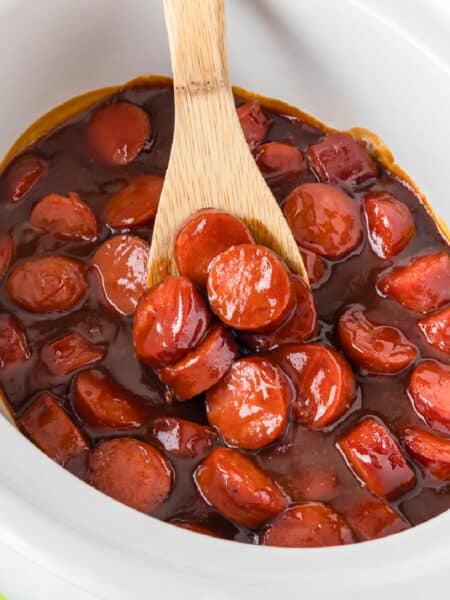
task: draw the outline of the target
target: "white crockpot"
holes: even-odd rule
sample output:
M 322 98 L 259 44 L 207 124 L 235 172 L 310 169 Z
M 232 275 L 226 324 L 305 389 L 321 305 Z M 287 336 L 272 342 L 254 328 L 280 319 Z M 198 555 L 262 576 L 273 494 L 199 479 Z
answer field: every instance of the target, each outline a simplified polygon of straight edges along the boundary
M 303 598 L 366 598 L 421 598 L 447 589 L 450 564 L 450 512 L 401 534 L 381 540 L 352 546 L 320 549 L 282 549 L 244 545 L 193 534 L 146 517 L 93 490 L 46 458 L 0 416 L 0 541 L 21 554 L 101 598 L 128 600 L 147 597 L 220 600 Z M 358 124 L 378 132 L 392 150 L 401 166 L 410 173 L 441 215 L 450 222 L 448 145 L 450 138 L 450 10 L 439 0 L 228 0 L 228 34 L 232 79 L 237 85 L 290 102 L 342 130 Z M 90 89 L 122 82 L 144 72 L 171 73 L 161 0 L 0 0 L 0 154 L 4 154 L 14 139 L 30 122 L 59 102 Z

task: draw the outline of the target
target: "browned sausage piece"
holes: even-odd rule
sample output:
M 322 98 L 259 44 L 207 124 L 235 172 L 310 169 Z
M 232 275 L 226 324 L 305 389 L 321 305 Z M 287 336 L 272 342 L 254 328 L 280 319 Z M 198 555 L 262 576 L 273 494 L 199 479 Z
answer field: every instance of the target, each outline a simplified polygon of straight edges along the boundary
M 219 430 L 228 444 L 246 449 L 258 449 L 274 441 L 282 435 L 286 427 L 291 397 L 291 388 L 290 383 L 282 371 L 269 359 L 258 356 L 243 358 L 235 362 L 223 379 L 205 394 L 208 422 Z
M 147 281 L 147 265 L 149 250 L 149 244 L 140 238 L 132 235 L 117 235 L 104 242 L 97 250 L 92 260 L 92 264 L 96 272 L 101 289 L 101 298 L 104 304 L 122 315 L 133 315 L 137 305 L 145 290 Z
M 109 198 L 103 211 L 105 223 L 110 227 L 114 229 L 131 228 L 150 223 L 154 220 L 158 206 L 161 193 L 164 181 L 162 177 L 149 174 L 143 174 L 137 176 L 129 182 L 126 186 Z
M 46 164 L 40 157 L 30 154 L 21 156 L 9 166 L 5 174 L 6 193 L 11 202 L 16 202 L 22 199 L 42 177 L 46 170 Z
M 358 246 L 362 238 L 362 225 L 358 206 L 347 193 L 331 185 L 319 183 L 305 183 L 294 189 L 288 197 L 282 210 L 298 244 L 326 258 L 334 260 L 346 256 Z
M 317 314 L 312 293 L 300 277 L 292 277 L 292 283 L 296 300 L 294 311 L 290 317 L 278 328 L 273 333 L 242 333 L 240 336 L 247 346 L 256 351 L 266 351 L 285 344 L 305 341 L 314 336 L 317 330 Z
M 80 373 L 75 379 L 73 404 L 76 412 L 83 422 L 92 428 L 101 429 L 105 428 L 122 429 L 138 428 L 145 424 L 149 415 L 147 407 L 140 401 L 125 390 L 102 371 L 95 369 L 91 369 Z
M 225 448 L 216 448 L 199 467 L 195 476 L 196 482 L 203 497 L 221 514 L 226 518 L 239 524 L 251 528 L 257 528 L 280 512 L 286 507 L 287 499 L 270 477 L 261 470 L 249 459 L 236 450 Z
M 432 476 L 441 481 L 450 482 L 450 439 L 445 437 L 433 434 L 423 429 L 414 427 L 410 427 L 405 429 L 403 437 L 405 445 L 408 451 L 416 461 L 426 469 Z
M 44 345 L 41 350 L 41 360 L 52 374 L 57 376 L 66 375 L 78 369 L 103 359 L 105 352 L 104 346 L 95 345 L 76 332 L 71 332 L 64 336 Z
M 314 430 L 328 427 L 337 421 L 346 411 L 350 407 L 356 396 L 356 389 L 354 377 L 351 368 L 342 356 L 334 349 L 319 343 L 312 343 L 299 345 L 295 344 L 283 346 L 271 353 L 273 358 L 291 378 L 296 390 L 296 396 L 293 407 L 293 415 L 297 421 Z
M 151 134 L 152 130 L 150 118 L 146 112 L 137 106 L 126 102 L 118 102 L 99 108 L 95 112 L 87 125 L 87 135 L 88 141 L 96 157 L 103 162 L 114 165 L 125 165 L 133 161 L 143 149 Z
M 4 233 L 0 233 L 0 280 L 2 279 L 9 267 L 12 257 L 14 253 L 14 243 L 12 239 L 8 234 Z
M 262 544 L 271 546 L 286 547 L 318 547 L 342 545 L 351 543 L 355 541 L 352 531 L 343 517 L 326 504 L 310 502 L 309 503 L 293 505 L 277 516 L 265 531 L 262 538 Z
M 361 540 L 366 540 L 377 539 L 409 529 L 410 525 L 407 520 L 387 504 L 374 499 L 360 503 L 353 507 L 346 515 L 346 517 L 352 528 Z
M 123 503 L 139 511 L 148 513 L 153 511 L 165 501 L 171 490 L 173 481 L 173 475 L 171 465 L 156 448 L 147 443 L 132 438 L 121 438 L 103 442 L 90 454 L 88 464 L 87 481 L 98 490 Z
M 137 355 L 144 362 L 155 367 L 161 367 L 175 362 L 179 360 L 202 341 L 209 327 L 211 315 L 206 302 L 191 281 L 184 277 L 170 276 L 161 284 L 147 291 L 139 303 L 134 317 L 133 332 L 133 339 Z
M 421 332 L 429 344 L 438 350 L 450 356 L 450 306 L 440 311 L 419 320 L 417 324 Z
M 181 401 L 190 399 L 209 389 L 221 379 L 231 366 L 237 353 L 236 343 L 223 326 L 217 325 L 210 331 L 205 339 L 178 362 L 158 369 L 157 373 L 160 379 L 174 391 L 177 399 Z
M 19 420 L 20 427 L 31 440 L 36 445 L 51 458 L 61 465 L 65 465 L 67 461 L 77 456 L 88 449 L 87 442 L 77 427 L 59 404 L 54 396 L 46 392 L 41 394 L 25 411 Z
M 30 355 L 26 338 L 22 327 L 13 316 L 6 314 L 0 314 L 0 370 L 28 359 Z
M 269 180 L 273 181 L 282 178 L 287 178 L 298 174 L 306 170 L 306 163 L 304 155 L 299 148 L 290 144 L 278 142 L 270 142 L 260 146 L 257 151 L 255 157 L 258 166 L 261 171 Z
M 262 142 L 270 126 L 270 122 L 266 117 L 260 106 L 255 100 L 241 105 L 237 110 L 238 117 L 246 140 L 252 152 Z
M 424 360 L 416 366 L 411 375 L 408 390 L 409 395 L 416 411 L 430 427 L 446 434 L 450 434 L 450 366 L 440 362 L 432 360 Z
M 162 417 L 154 420 L 151 429 L 154 437 L 161 445 L 165 451 L 175 456 L 194 458 L 206 455 L 211 449 L 218 437 L 215 431 L 209 427 L 201 425 L 197 423 L 183 419 L 171 417 Z
M 43 231 L 59 237 L 74 240 L 82 240 L 95 241 L 98 233 L 98 227 L 96 218 L 90 207 L 75 193 L 69 193 L 68 197 L 58 194 L 53 193 L 46 196 L 36 204 L 31 213 L 30 218 L 31 225 Z
M 209 264 L 218 254 L 233 245 L 248 243 L 253 243 L 253 239 L 249 230 L 239 219 L 228 213 L 213 209 L 205 209 L 194 214 L 183 224 L 178 233 L 175 242 L 175 260 L 180 273 L 188 278 L 199 286 L 206 286 Z
M 224 324 L 239 330 L 256 331 L 272 331 L 286 319 L 295 304 L 295 297 L 289 273 L 280 259 L 270 250 L 262 246 L 254 244 L 243 244 L 230 247 L 217 256 L 210 265 L 207 285 L 208 297 L 212 310 Z
M 29 259 L 21 263 L 14 268 L 7 282 L 7 288 L 10 298 L 17 304 L 29 311 L 35 313 L 44 313 L 65 311 L 71 309 L 81 301 L 87 290 L 87 282 L 85 277 L 83 265 L 75 260 L 60 256 L 50 256 L 46 257 Z
M 301 254 L 307 273 L 310 285 L 312 289 L 319 288 L 329 278 L 330 272 L 330 267 L 325 261 L 315 253 L 302 247 L 301 250 Z

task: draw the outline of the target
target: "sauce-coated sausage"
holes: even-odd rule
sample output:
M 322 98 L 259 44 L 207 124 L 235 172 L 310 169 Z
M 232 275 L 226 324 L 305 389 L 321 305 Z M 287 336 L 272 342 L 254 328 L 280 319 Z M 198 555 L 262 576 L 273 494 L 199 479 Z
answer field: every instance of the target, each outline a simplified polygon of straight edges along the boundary
M 82 240 L 95 241 L 98 233 L 98 226 L 96 218 L 90 207 L 75 193 L 69 193 L 68 197 L 53 193 L 46 196 L 35 205 L 30 216 L 30 221 L 31 225 L 44 232 L 49 233 L 58 237 L 74 240 Z
M 251 150 L 255 150 L 265 137 L 270 126 L 270 122 L 266 117 L 259 104 L 255 100 L 241 105 L 237 110 L 238 117 L 246 140 Z
M 306 170 L 306 163 L 305 158 L 301 150 L 297 147 L 290 144 L 278 142 L 270 142 L 260 146 L 257 150 L 255 156 L 256 161 L 259 168 L 266 178 L 271 181 L 294 176 Z
M 30 357 L 27 341 L 23 328 L 15 318 L 8 314 L 0 314 L 0 370 L 12 365 L 22 362 Z
M 450 482 L 450 439 L 439 436 L 426 431 L 422 428 L 410 427 L 405 429 L 403 436 L 404 443 L 408 451 L 414 459 L 422 465 L 432 476 L 441 481 Z
M 110 227 L 114 229 L 131 228 L 150 223 L 154 220 L 157 210 L 164 181 L 162 177 L 149 174 L 143 174 L 137 176 L 133 179 L 124 187 L 109 198 L 104 208 L 103 212 L 105 223 Z
M 9 267 L 12 258 L 14 253 L 14 243 L 12 239 L 9 235 L 4 233 L 0 233 L 0 281 L 6 273 Z
M 446 354 L 450 355 L 450 305 L 449 307 L 425 317 L 417 322 L 418 326 L 428 343 L 436 349 Z
M 66 375 L 82 367 L 93 363 L 102 360 L 105 354 L 105 346 L 95 345 L 76 332 L 72 332 L 62 337 L 47 343 L 41 348 L 41 360 L 52 374 L 58 376 Z
M 4 183 L 6 190 L 6 195 L 10 201 L 14 203 L 22 199 L 38 182 L 44 174 L 46 170 L 46 164 L 40 157 L 31 154 L 27 154 L 21 156 L 10 165 L 7 170 Z
M 391 507 L 384 503 L 374 499 L 359 503 L 346 513 L 346 517 L 353 530 L 357 535 L 361 541 L 366 540 L 377 539 L 403 531 L 410 527 L 408 521 Z
M 426 360 L 419 363 L 412 372 L 409 384 L 408 391 L 414 407 L 416 411 L 425 421 L 429 426 L 443 433 L 450 434 L 450 366 L 444 364 L 440 362 L 431 360 Z
M 152 423 L 151 430 L 154 438 L 159 442 L 166 452 L 175 456 L 194 458 L 204 456 L 208 453 L 216 442 L 218 437 L 215 431 L 209 427 L 190 421 L 183 419 L 171 417 L 161 417 L 156 419 Z

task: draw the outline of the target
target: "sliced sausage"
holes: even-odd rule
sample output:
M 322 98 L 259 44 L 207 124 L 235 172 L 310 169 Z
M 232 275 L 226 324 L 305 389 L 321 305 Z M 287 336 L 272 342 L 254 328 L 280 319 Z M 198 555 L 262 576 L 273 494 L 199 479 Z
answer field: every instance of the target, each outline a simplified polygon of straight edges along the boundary
M 158 377 L 174 391 L 176 398 L 181 401 L 190 399 L 207 390 L 219 381 L 230 368 L 237 353 L 237 345 L 223 326 L 217 325 L 210 331 L 205 339 L 185 356 L 177 362 L 157 370 Z
M 152 223 L 156 214 L 164 182 L 163 178 L 159 176 L 148 174 L 143 174 L 137 176 L 133 179 L 124 187 L 109 198 L 104 208 L 103 212 L 105 223 L 113 229 L 130 228 Z
M 90 454 L 88 463 L 87 480 L 93 487 L 107 495 L 139 511 L 147 513 L 153 511 L 165 501 L 171 491 L 173 480 L 172 468 L 170 464 L 157 449 L 147 443 L 129 438 L 121 438 L 103 442 Z
M 315 335 L 317 331 L 317 314 L 313 295 L 302 279 L 298 277 L 293 277 L 292 281 L 295 297 L 295 306 L 292 315 L 278 328 L 271 333 L 242 333 L 240 336 L 247 346 L 256 351 L 266 351 L 285 344 L 305 341 Z
M 266 135 L 271 123 L 266 117 L 260 105 L 256 101 L 253 101 L 242 104 L 237 110 L 238 117 L 246 140 L 252 152 L 262 142 Z
M 310 285 L 312 289 L 318 289 L 328 278 L 330 273 L 330 269 L 326 262 L 314 252 L 301 248 L 301 254 L 307 273 Z
M 305 158 L 301 150 L 297 147 L 293 145 L 274 141 L 261 145 L 256 152 L 255 157 L 258 166 L 262 173 L 270 180 L 276 180 L 299 174 L 306 170 L 306 163 Z
M 246 449 L 257 449 L 269 444 L 281 436 L 285 430 L 288 418 L 291 395 L 290 383 L 282 371 L 271 361 L 263 357 L 255 356 L 243 358 L 235 362 L 223 379 L 206 393 L 206 408 L 209 423 L 218 429 L 228 444 Z
M 66 375 L 82 367 L 93 363 L 102 360 L 105 355 L 105 350 L 104 346 L 96 345 L 89 341 L 77 332 L 71 332 L 66 335 L 44 345 L 41 350 L 41 360 L 52 374 L 58 376 Z
M 435 349 L 450 355 L 450 305 L 449 307 L 433 314 L 418 321 L 418 326 L 428 343 L 435 348 Z
M 249 230 L 239 219 L 228 213 L 213 209 L 207 209 L 196 212 L 184 223 L 177 234 L 175 242 L 175 260 L 180 273 L 201 287 L 206 286 L 209 266 L 212 260 L 220 253 L 233 245 L 248 243 L 253 243 L 253 239 Z
M 282 261 L 270 249 L 254 244 L 241 244 L 229 248 L 217 256 L 210 265 L 207 284 L 208 299 L 213 312 L 228 326 L 239 330 L 256 331 L 272 331 L 286 319 L 295 304 L 295 298 L 290 276 Z
M 135 312 L 137 305 L 145 290 L 147 283 L 147 265 L 150 245 L 139 237 L 128 235 L 117 235 L 104 242 L 97 250 L 92 260 L 92 264 L 95 270 L 101 289 L 101 298 L 104 304 L 122 315 L 131 315 Z
M 330 500 L 338 494 L 340 484 L 338 476 L 329 468 L 313 465 L 305 470 L 296 481 L 295 490 L 295 495 L 303 500 L 316 501 L 326 501 Z
M 60 405 L 54 396 L 49 393 L 44 392 L 28 407 L 19 420 L 19 426 L 35 445 L 39 447 L 42 451 L 59 464 L 64 465 L 71 459 L 88 450 L 88 444 L 80 431 Z
M 13 162 L 8 168 L 5 174 L 4 184 L 6 187 L 6 192 L 7 196 L 11 202 L 16 202 L 22 199 L 37 183 L 45 173 L 46 169 L 46 164 L 41 158 L 35 155 L 30 154 L 23 155 Z
M 263 545 L 283 547 L 316 547 L 333 546 L 354 543 L 353 533 L 343 517 L 326 504 L 310 502 L 308 503 L 292 505 L 274 519 L 263 534 L 261 542 Z
M 384 374 L 395 374 L 409 366 L 416 359 L 417 349 L 400 330 L 394 327 L 385 325 L 376 325 L 367 319 L 361 306 L 355 305 L 346 310 L 339 319 L 337 329 L 339 340 L 346 355 L 357 367 L 369 373 Z
M 8 269 L 14 253 L 14 243 L 12 239 L 8 234 L 4 233 L 0 233 L 0 280 L 2 279 Z
M 44 313 L 65 311 L 71 309 L 81 301 L 87 290 L 87 284 L 83 265 L 78 261 L 61 256 L 50 256 L 46 257 L 29 259 L 16 266 L 13 270 L 7 282 L 7 289 L 11 300 L 25 309 L 33 313 Z
M 414 236 L 416 230 L 414 220 L 410 211 L 406 204 L 405 204 L 386 192 L 379 193 L 369 193 L 364 198 L 362 204 L 367 225 L 369 242 L 374 253 L 382 259 L 389 259 L 395 256 L 405 248 Z
M 307 153 L 310 168 L 321 182 L 340 185 L 350 191 L 362 189 L 374 183 L 378 173 L 378 168 L 376 163 L 364 147 L 347 134 L 339 132 L 334 132 L 326 135 L 317 143 L 310 146 Z
M 346 256 L 358 246 L 362 237 L 362 229 L 359 211 L 357 206 L 348 194 L 338 188 L 327 184 L 317 183 L 305 183 L 295 188 L 288 197 L 283 208 L 284 214 L 298 244 L 325 258 L 336 259 Z
M 348 521 L 353 530 L 361 541 L 377 539 L 409 529 L 410 525 L 407 520 L 387 504 L 374 500 L 370 500 L 358 504 L 351 509 L 346 515 Z
M 96 218 L 92 210 L 76 193 L 69 193 L 68 197 L 53 193 L 46 196 L 35 205 L 30 216 L 30 221 L 31 225 L 47 233 L 63 238 L 74 240 L 84 240 L 93 241 L 97 238 L 98 232 L 98 226 Z
M 319 343 L 298 345 L 294 344 L 284 346 L 271 352 L 271 356 L 289 376 L 295 387 L 295 399 L 293 405 L 293 415 L 297 422 L 301 423 L 314 430 L 325 428 L 331 426 L 346 412 L 353 402 L 356 396 L 356 389 L 354 377 L 351 368 L 342 356 L 334 349 Z
M 87 125 L 87 136 L 89 144 L 97 158 L 102 162 L 113 165 L 125 165 L 135 160 L 144 147 L 150 137 L 152 130 L 150 118 L 146 112 L 137 106 L 127 102 L 118 102 L 97 109 Z
M 186 530 L 216 538 L 221 538 L 218 534 L 206 527 L 197 523 L 189 521 L 184 521 L 177 519 L 175 519 L 170 521 L 171 524 L 175 526 Z
M 337 441 L 337 445 L 355 476 L 375 495 L 385 500 L 392 500 L 400 496 L 414 487 L 416 482 L 415 473 L 407 461 L 397 441 L 387 427 L 380 421 L 372 417 L 366 417 Z
M 194 458 L 207 455 L 217 440 L 217 435 L 215 431 L 209 427 L 190 421 L 178 418 L 170 417 L 161 417 L 153 421 L 151 428 L 153 436 L 161 445 L 165 451 L 175 456 Z
M 74 409 L 83 422 L 93 428 L 100 428 L 127 429 L 141 427 L 147 421 L 149 414 L 147 407 L 138 399 L 124 389 L 102 371 L 91 369 L 80 373 L 76 378 L 74 383 L 73 398 Z
M 23 328 L 13 316 L 6 314 L 0 314 L 0 370 L 12 365 L 22 362 L 28 359 L 30 355 L 27 342 Z
M 196 471 L 195 478 L 198 487 L 205 500 L 215 508 L 223 517 L 249 528 L 258 528 L 266 521 L 272 518 L 286 507 L 287 499 L 271 478 L 260 469 L 249 459 L 236 450 L 225 448 L 216 448 Z
M 427 470 L 432 476 L 441 481 L 450 482 L 450 439 L 436 435 L 419 428 L 411 427 L 404 431 L 403 439 L 406 447 L 411 456 Z
M 395 268 L 387 273 L 381 275 L 376 285 L 381 293 L 394 299 L 410 310 L 422 313 L 427 313 L 441 307 L 450 301 L 450 256 L 444 251 L 439 253 L 416 258 L 406 265 Z
M 162 283 L 146 292 L 139 303 L 134 317 L 133 330 L 133 337 L 135 349 L 138 356 L 143 362 L 155 367 L 162 367 L 178 361 L 201 342 L 207 332 L 211 319 L 211 315 L 206 302 L 191 281 L 184 277 L 170 276 Z
M 450 434 L 450 366 L 444 364 L 440 362 L 431 360 L 426 360 L 417 365 L 412 373 L 409 384 L 408 391 L 416 412 L 422 417 L 429 426 L 441 432 Z

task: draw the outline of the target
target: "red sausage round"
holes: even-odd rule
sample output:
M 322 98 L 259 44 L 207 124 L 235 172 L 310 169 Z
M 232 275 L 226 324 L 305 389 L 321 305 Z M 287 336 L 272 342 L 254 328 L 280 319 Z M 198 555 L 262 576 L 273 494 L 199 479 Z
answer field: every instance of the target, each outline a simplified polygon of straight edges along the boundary
M 246 243 L 253 243 L 253 239 L 249 230 L 239 219 L 228 213 L 213 209 L 206 209 L 197 212 L 188 219 L 181 227 L 176 237 L 175 244 L 175 260 L 180 273 L 201 287 L 206 286 L 209 266 L 211 262 L 217 255 L 231 246 Z
M 295 387 L 296 395 L 293 406 L 293 416 L 299 422 L 314 430 L 328 427 L 337 421 L 347 410 L 355 399 L 356 393 L 355 381 L 351 368 L 341 355 L 334 349 L 319 343 L 298 345 L 294 344 L 284 346 L 270 353 L 273 358 L 290 377 Z
M 98 233 L 98 227 L 96 218 L 90 207 L 80 199 L 79 195 L 75 193 L 70 193 L 67 197 L 59 194 L 52 193 L 46 196 L 36 204 L 31 213 L 30 218 L 31 225 L 47 233 L 63 238 L 74 240 L 82 240 L 95 241 Z
M 35 444 L 46 454 L 58 463 L 64 465 L 70 460 L 88 449 L 87 443 L 80 431 L 56 400 L 54 396 L 46 392 L 41 394 L 25 411 L 19 420 L 20 427 L 31 440 Z
M 394 299 L 410 310 L 422 313 L 427 313 L 441 307 L 450 301 L 450 256 L 444 251 L 439 253 L 416 258 L 406 265 L 395 268 L 379 278 L 377 286 L 381 293 Z
M 366 318 L 361 306 L 356 305 L 346 310 L 340 317 L 337 329 L 340 342 L 345 353 L 356 366 L 370 373 L 383 374 L 394 374 L 400 372 L 411 364 L 416 357 L 417 351 L 415 347 L 398 328 L 385 325 L 375 325 Z
M 224 448 L 216 448 L 196 471 L 195 480 L 204 499 L 226 518 L 239 524 L 251 528 L 258 528 L 266 521 L 272 518 L 286 507 L 287 499 L 270 477 L 261 470 L 249 459 L 236 450 Z
M 237 110 L 238 117 L 246 140 L 249 146 L 252 151 L 262 142 L 270 126 L 270 122 L 266 117 L 260 106 L 255 100 L 241 105 Z
M 271 333 L 242 333 L 240 337 L 252 349 L 256 351 L 266 351 L 285 344 L 305 341 L 315 335 L 317 330 L 317 314 L 313 295 L 301 278 L 297 277 L 292 277 L 292 283 L 296 300 L 294 310 L 292 314 L 281 326 Z
M 432 476 L 441 481 L 450 482 L 450 439 L 435 435 L 420 428 L 410 427 L 405 430 L 403 437 L 406 448 L 416 461 L 420 463 Z
M 424 360 L 416 367 L 412 373 L 409 384 L 408 391 L 415 409 L 429 426 L 441 432 L 450 434 L 450 366 L 444 364 L 433 360 Z
M 120 314 L 127 315 L 132 315 L 136 309 L 137 305 L 145 290 L 147 282 L 147 264 L 150 245 L 139 237 L 128 235 L 117 235 L 104 242 L 97 250 L 92 260 L 92 264 L 96 272 L 102 292 L 101 296 L 104 303 Z
M 87 126 L 87 136 L 89 144 L 97 158 L 103 162 L 114 165 L 125 165 L 135 160 L 144 147 L 152 132 L 151 122 L 147 113 L 139 107 L 127 102 L 120 102 L 102 107 L 95 111 Z
M 428 343 L 434 347 L 435 349 L 447 354 L 450 355 L 450 305 L 449 307 L 433 314 L 418 321 L 418 326 Z
M 282 371 L 276 365 L 266 358 L 256 356 L 243 358 L 235 362 L 223 379 L 205 395 L 208 422 L 219 430 L 228 444 L 246 449 L 258 449 L 272 442 L 281 436 L 285 430 L 288 418 L 291 395 L 290 383 Z
M 14 243 L 12 239 L 8 234 L 4 233 L 0 233 L 0 280 L 2 279 L 8 269 L 14 253 Z
M 171 465 L 160 452 L 148 443 L 129 438 L 121 438 L 102 442 L 89 456 L 87 476 L 87 482 L 98 490 L 123 503 L 139 511 L 148 513 L 153 511 L 165 501 L 171 490 L 173 477 Z
M 268 179 L 273 180 L 284 178 L 298 174 L 306 170 L 306 163 L 304 155 L 299 148 L 290 144 L 278 142 L 270 142 L 260 146 L 255 154 L 255 158 L 258 166 L 261 171 Z
M 411 213 L 408 207 L 402 202 L 385 192 L 379 193 L 370 193 L 365 196 L 362 203 L 367 225 L 369 241 L 373 252 L 382 259 L 389 259 L 396 255 L 403 250 L 415 235 L 415 224 Z
M 314 252 L 301 248 L 301 254 L 307 273 L 310 285 L 312 289 L 319 288 L 328 278 L 330 273 L 330 269 L 326 262 Z
M 294 306 L 295 300 L 290 276 L 285 266 L 273 252 L 262 246 L 254 244 L 240 244 L 227 249 L 217 256 L 210 265 L 207 285 L 208 299 L 213 312 L 228 326 L 239 330 L 256 331 L 272 331 L 285 320 Z
M 217 440 L 217 433 L 212 429 L 194 422 L 178 418 L 170 417 L 162 417 L 154 420 L 152 424 L 152 433 L 154 437 L 161 445 L 165 451 L 175 456 L 194 458 L 206 455 L 211 449 Z
M 342 545 L 351 543 L 355 541 L 351 530 L 344 518 L 327 505 L 313 502 L 292 505 L 274 519 L 262 536 L 262 545 L 285 547 L 318 547 Z
M 114 229 L 131 228 L 150 223 L 154 220 L 157 210 L 164 181 L 162 177 L 148 174 L 143 174 L 137 176 L 133 179 L 123 188 L 109 198 L 104 208 L 103 212 L 105 223 L 110 227 Z
M 406 519 L 385 503 L 374 500 L 370 500 L 359 504 L 352 508 L 346 515 L 347 519 L 353 530 L 361 540 L 366 540 L 377 539 L 403 531 L 409 528 L 410 526 Z
M 84 366 L 86 366 L 103 359 L 105 352 L 104 346 L 95 345 L 76 332 L 73 332 L 46 344 L 41 350 L 41 360 L 52 374 L 57 376 L 66 375 Z
M 3 369 L 15 363 L 19 363 L 29 358 L 30 354 L 25 334 L 22 327 L 13 316 L 6 314 L 0 314 L 0 369 Z
M 111 379 L 106 376 L 104 372 L 95 369 L 91 369 L 80 373 L 75 380 L 73 405 L 78 416 L 89 426 L 93 428 L 101 428 L 126 429 L 142 427 L 148 419 L 149 412 L 146 406 Z
M 46 171 L 46 164 L 42 159 L 35 155 L 27 154 L 29 155 L 23 155 L 16 160 L 9 166 L 5 175 L 6 192 L 8 197 L 11 202 L 16 202 L 22 199 L 37 183 Z
M 362 235 L 361 219 L 357 205 L 345 192 L 331 185 L 319 183 L 306 183 L 295 188 L 288 197 L 283 208 L 284 214 L 298 244 L 326 258 L 333 259 L 343 258 L 359 245 Z
M 205 339 L 185 356 L 177 362 L 157 370 L 158 377 L 174 391 L 176 398 L 181 401 L 190 399 L 209 389 L 221 379 L 231 366 L 237 353 L 237 345 L 223 326 L 217 325 L 210 331 Z
M 184 277 L 170 276 L 161 284 L 147 291 L 139 303 L 134 317 L 133 332 L 134 343 L 137 355 L 143 362 L 155 367 L 162 367 L 175 362 L 179 360 L 202 341 L 209 327 L 211 316 L 207 304 L 200 293 L 190 280 Z
M 45 313 L 69 310 L 81 301 L 87 290 L 87 282 L 85 277 L 83 265 L 77 261 L 61 256 L 49 256 L 47 257 L 30 259 L 21 263 L 14 268 L 7 282 L 7 288 L 10 298 L 17 304 L 29 311 L 35 313 Z
M 364 147 L 347 134 L 340 132 L 334 132 L 326 135 L 317 143 L 310 146 L 307 153 L 310 168 L 321 182 L 340 185 L 351 191 L 361 189 L 370 185 L 375 181 L 378 173 L 378 166 Z

